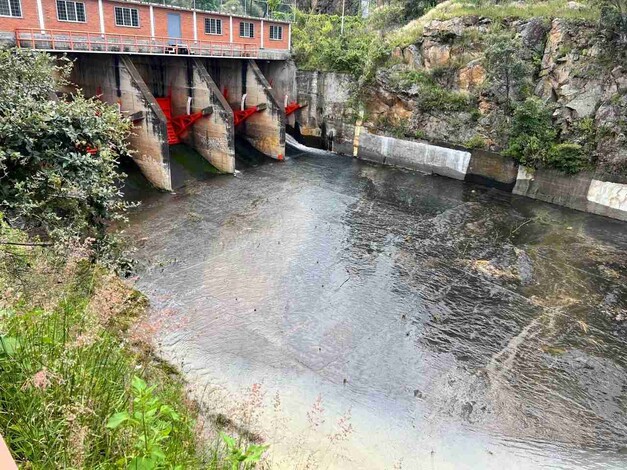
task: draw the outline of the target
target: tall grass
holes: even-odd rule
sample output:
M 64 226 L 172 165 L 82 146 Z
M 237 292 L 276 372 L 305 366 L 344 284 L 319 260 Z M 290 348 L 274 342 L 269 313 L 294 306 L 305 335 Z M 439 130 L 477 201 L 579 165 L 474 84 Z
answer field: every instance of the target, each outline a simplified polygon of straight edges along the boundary
M 576 9 L 568 6 L 569 0 L 564 0 L 496 2 L 487 0 L 448 0 L 439 4 L 421 17 L 416 19 L 399 29 L 390 33 L 386 37 L 387 42 L 393 47 L 405 47 L 418 41 L 421 37 L 426 24 L 434 20 L 448 20 L 456 17 L 477 16 L 491 19 L 495 21 L 501 21 L 506 19 L 559 18 L 592 22 L 599 22 L 600 12 L 597 6 L 588 2 L 580 3 Z
M 146 306 L 145 298 L 117 277 L 92 262 L 89 246 L 81 245 L 55 252 L 55 247 L 30 246 L 24 233 L 6 227 L 0 215 L 0 387 L 0 431 L 18 464 L 25 468 L 74 468 L 78 469 L 125 468 L 143 469 L 162 468 L 248 469 L 254 467 L 264 448 L 247 445 L 234 446 L 228 436 L 217 437 L 211 442 L 202 441 L 196 423 L 198 407 L 186 396 L 184 385 L 174 370 L 155 359 L 145 335 L 135 329 Z
M 116 411 L 128 408 L 131 400 L 130 384 L 134 375 L 144 375 L 148 380 L 159 383 L 162 391 L 182 417 L 175 425 L 163 447 L 173 464 L 194 465 L 196 457 L 192 413 L 182 405 L 175 391 L 180 385 L 143 361 L 141 356 L 122 340 L 122 328 L 116 317 L 130 313 L 141 298 L 114 278 L 106 276 L 87 262 L 81 261 L 64 286 L 57 292 L 46 293 L 23 290 L 13 304 L 3 309 L 0 321 L 0 429 L 17 461 L 23 465 L 38 468 L 98 468 L 112 465 L 125 458 L 134 436 L 105 428 L 107 421 Z M 97 293 L 109 290 L 111 304 L 97 306 L 91 301 Z

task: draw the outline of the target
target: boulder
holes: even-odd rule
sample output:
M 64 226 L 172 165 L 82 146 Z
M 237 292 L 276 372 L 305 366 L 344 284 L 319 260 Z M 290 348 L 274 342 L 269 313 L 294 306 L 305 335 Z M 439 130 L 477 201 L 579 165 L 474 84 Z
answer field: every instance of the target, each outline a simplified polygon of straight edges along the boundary
M 517 29 L 520 35 L 524 47 L 534 52 L 543 52 L 547 38 L 547 34 L 549 30 L 549 27 L 544 19 L 538 18 L 534 18 L 526 22 L 520 24 Z
M 582 91 L 575 93 L 573 98 L 569 101 L 565 103 L 566 107 L 575 113 L 574 118 L 581 118 L 590 117 L 594 115 L 601 101 L 603 94 L 603 89 L 600 85 L 593 82 L 592 84 Z M 566 89 L 570 87 L 565 86 L 562 90 L 564 97 L 567 97 Z
M 424 65 L 421 51 L 417 46 L 412 44 L 407 47 L 403 50 L 403 56 L 404 62 L 408 65 L 410 69 L 415 70 L 419 70 L 423 69 Z
M 486 78 L 486 71 L 481 62 L 477 60 L 471 62 L 467 65 L 459 70 L 458 74 L 457 83 L 458 88 L 463 91 L 470 91 L 475 89 L 484 83 Z
M 443 44 L 429 40 L 425 40 L 422 46 L 422 56 L 424 60 L 424 67 L 428 70 L 445 65 L 449 62 L 451 55 L 451 46 L 447 44 Z

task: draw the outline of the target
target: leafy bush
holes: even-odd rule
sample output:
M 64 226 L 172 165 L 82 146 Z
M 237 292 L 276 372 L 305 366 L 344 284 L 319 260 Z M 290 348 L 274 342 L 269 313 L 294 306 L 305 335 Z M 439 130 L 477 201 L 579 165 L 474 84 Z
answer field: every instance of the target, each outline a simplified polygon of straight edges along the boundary
M 515 109 L 512 121 L 509 145 L 505 153 L 524 165 L 536 168 L 540 167 L 553 168 L 569 173 L 576 173 L 590 166 L 591 160 L 587 148 L 577 143 L 568 143 L 560 142 L 558 133 L 554 127 L 551 116 L 552 112 L 540 99 L 534 97 L 527 99 Z M 590 126 L 590 121 L 585 121 L 579 124 L 585 128 Z
M 298 12 L 292 34 L 294 55 L 299 68 L 307 70 L 332 71 L 350 73 L 357 77 L 363 75 L 367 67 L 389 54 L 389 50 L 385 49 L 383 43 L 374 32 L 369 29 L 363 19 L 359 17 L 345 17 L 344 34 L 341 34 L 341 17 L 334 15 L 317 15 Z
M 526 100 L 515 108 L 511 124 L 511 130 L 508 148 L 506 149 L 505 154 L 510 156 L 526 166 L 537 167 L 547 162 L 549 152 L 552 145 L 556 142 L 557 134 L 552 123 L 551 110 L 539 98 L 526 98 Z
M 56 59 L 49 55 L 21 50 L 1 50 L 0 55 L 0 67 L 3 71 L 0 81 L 0 203 L 8 215 L 24 227 L 55 239 L 75 236 L 103 239 L 108 222 L 122 219 L 127 205 L 122 199 L 119 187 L 124 175 L 117 172 L 119 155 L 127 153 L 125 140 L 131 124 L 120 115 L 116 108 L 94 99 L 85 99 L 80 93 L 64 99 L 54 99 L 59 88 L 66 83 L 71 67 L 70 61 L 62 61 L 59 66 Z
M 372 10 L 369 17 L 369 24 L 374 28 L 380 30 L 386 30 L 403 22 L 404 8 L 400 3 L 393 3 L 392 4 L 382 5 Z
M 475 135 L 464 143 L 464 146 L 471 149 L 483 149 L 487 148 L 487 144 L 486 140 L 483 136 L 476 134 L 478 135 Z
M 472 97 L 466 93 L 453 91 L 447 89 L 438 85 L 433 77 L 432 73 L 419 71 L 401 71 L 390 74 L 390 84 L 399 91 L 409 91 L 413 86 L 417 86 L 418 90 L 414 93 L 415 97 L 416 106 L 420 111 L 427 112 L 436 110 L 457 112 L 466 111 L 470 111 L 474 108 Z
M 470 111 L 472 107 L 472 100 L 470 96 L 464 93 L 451 91 L 437 86 L 423 86 L 420 91 L 417 101 L 418 108 L 423 111 L 433 111 L 438 110 L 455 112 Z
M 585 169 L 590 166 L 590 160 L 588 156 L 584 154 L 583 150 L 581 145 L 573 143 L 560 143 L 552 146 L 547 157 L 547 166 L 558 169 L 567 173 L 576 173 Z

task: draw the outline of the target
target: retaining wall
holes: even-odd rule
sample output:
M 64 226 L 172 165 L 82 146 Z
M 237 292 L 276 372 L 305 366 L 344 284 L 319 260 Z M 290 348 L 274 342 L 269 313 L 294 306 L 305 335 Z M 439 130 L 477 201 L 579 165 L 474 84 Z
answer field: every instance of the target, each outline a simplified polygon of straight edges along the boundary
M 493 152 L 465 149 L 453 146 L 437 145 L 372 133 L 354 118 L 355 112 L 351 110 L 349 97 L 352 78 L 345 74 L 299 71 L 295 74 L 299 102 L 305 102 L 310 105 L 296 114 L 296 136 L 308 145 L 330 149 L 335 152 L 374 162 L 436 174 L 480 184 L 516 194 L 580 210 L 627 221 L 627 178 L 608 181 L 603 177 L 588 173 L 569 175 L 553 170 L 536 170 L 520 167 L 511 159 Z

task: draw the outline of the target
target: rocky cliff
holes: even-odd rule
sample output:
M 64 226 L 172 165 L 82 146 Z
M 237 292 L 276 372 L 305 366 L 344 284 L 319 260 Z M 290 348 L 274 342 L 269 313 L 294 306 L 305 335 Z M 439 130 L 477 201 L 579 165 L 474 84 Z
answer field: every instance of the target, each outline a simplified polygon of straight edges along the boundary
M 500 150 L 507 144 L 510 116 L 507 104 L 510 100 L 515 104 L 528 96 L 537 96 L 553 111 L 552 120 L 561 142 L 580 142 L 597 172 L 621 179 L 627 174 L 627 66 L 622 55 L 600 34 L 597 26 L 586 21 L 557 19 L 498 20 L 477 16 L 467 16 L 441 21 L 437 19 L 426 24 L 420 37 L 412 44 L 394 49 L 390 65 L 378 71 L 364 98 L 367 125 L 372 129 L 395 133 L 401 136 Z M 507 99 L 503 99 L 502 82 L 496 79 L 486 60 L 486 51 L 493 37 L 508 33 L 518 46 L 516 56 L 524 62 L 524 77 L 513 85 Z

